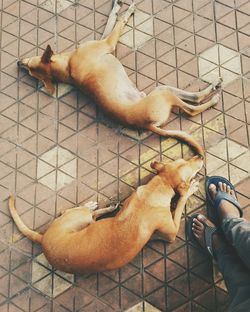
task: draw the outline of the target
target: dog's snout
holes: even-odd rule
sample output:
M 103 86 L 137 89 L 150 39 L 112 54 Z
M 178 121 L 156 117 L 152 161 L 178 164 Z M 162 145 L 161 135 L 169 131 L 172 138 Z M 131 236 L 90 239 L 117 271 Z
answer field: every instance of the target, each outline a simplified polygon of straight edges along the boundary
M 197 169 L 196 168 L 200 170 L 203 167 L 204 163 L 204 159 L 201 155 L 198 155 L 194 156 L 194 157 L 190 159 L 190 164 L 193 168 Z
M 17 60 L 17 66 L 20 67 L 27 68 L 28 66 L 28 64 L 30 60 L 29 58 L 24 58 L 26 59 Z

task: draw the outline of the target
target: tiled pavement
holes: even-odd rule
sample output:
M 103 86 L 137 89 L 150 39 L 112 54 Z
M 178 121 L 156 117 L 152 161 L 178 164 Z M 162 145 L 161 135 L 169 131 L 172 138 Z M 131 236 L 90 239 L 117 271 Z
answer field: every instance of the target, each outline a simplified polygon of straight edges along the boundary
M 16 59 L 41 53 L 49 42 L 57 52 L 73 49 L 79 43 L 101 36 L 111 8 L 111 0 L 1 0 L 1 28 L 0 145 L 0 312 L 16 312 L 116 311 L 224 311 L 229 300 L 223 282 L 208 258 L 187 240 L 185 233 L 185 218 L 195 211 L 205 211 L 203 183 L 199 192 L 188 202 L 179 235 L 175 243 L 170 245 L 157 241 L 150 242 L 132 262 L 120 270 L 98 274 L 72 275 L 56 271 L 47 264 L 39 247 L 20 235 L 9 216 L 7 205 L 7 198 L 10 192 L 15 192 L 17 208 L 24 221 L 32 228 L 41 229 L 62 210 L 90 200 L 96 200 L 102 205 L 125 197 L 150 174 L 149 162 L 154 158 L 173 159 L 189 155 L 188 148 L 171 139 L 166 140 L 150 133 L 139 133 L 112 123 L 107 119 L 91 100 L 73 88 L 60 85 L 56 97 L 51 97 L 44 93 L 38 82 L 16 68 Z M 193 134 L 206 148 L 206 170 L 200 174 L 201 182 L 204 174 L 218 173 L 228 177 L 237 185 L 238 195 L 247 217 L 250 218 L 249 179 L 250 68 L 249 55 L 250 50 L 249 25 L 250 2 L 246 0 L 167 0 L 138 0 L 136 14 L 127 27 L 118 46 L 117 55 L 125 67 L 128 74 L 141 91 L 148 92 L 157 85 L 168 84 L 190 90 L 198 90 L 220 74 L 224 78 L 221 102 L 217 106 L 197 117 L 189 118 L 177 111 L 172 114 L 167 125 L 168 129 L 183 129 Z

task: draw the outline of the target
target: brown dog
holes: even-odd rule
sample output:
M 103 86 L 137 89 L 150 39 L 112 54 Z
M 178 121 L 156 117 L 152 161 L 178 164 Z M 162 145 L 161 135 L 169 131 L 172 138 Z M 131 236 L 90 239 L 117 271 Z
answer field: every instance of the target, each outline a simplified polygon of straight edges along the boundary
M 184 131 L 166 130 L 159 128 L 167 122 L 172 107 L 178 107 L 189 115 L 194 116 L 204 111 L 217 103 L 219 99 L 218 93 L 209 101 L 203 104 L 196 106 L 187 104 L 183 100 L 199 104 L 220 86 L 221 80 L 220 79 L 202 91 L 193 93 L 167 86 L 160 86 L 146 96 L 135 87 L 128 77 L 122 65 L 115 56 L 111 54 L 115 49 L 122 31 L 130 16 L 135 11 L 135 6 L 133 3 L 123 16 L 119 20 L 111 33 L 103 40 L 86 42 L 78 47 L 75 51 L 58 54 L 54 54 L 49 45 L 47 47 L 43 55 L 24 59 L 18 62 L 18 64 L 28 69 L 30 74 L 36 78 L 43 81 L 44 85 L 50 93 L 54 93 L 55 89 L 51 81 L 59 81 L 72 84 L 89 93 L 94 97 L 106 113 L 107 113 L 119 122 L 135 127 L 148 129 L 160 135 L 174 137 L 188 143 L 199 155 L 203 155 L 203 149 L 193 138 Z
M 28 228 L 22 221 L 18 215 L 14 205 L 14 199 L 11 195 L 9 202 L 9 208 L 16 225 L 23 234 L 32 240 L 41 244 L 45 255 L 51 265 L 58 269 L 68 272 L 93 272 L 117 269 L 132 260 L 147 242 L 155 231 L 168 241 L 173 242 L 178 232 L 182 213 L 187 200 L 198 188 L 198 183 L 193 179 L 196 173 L 201 169 L 203 162 L 201 157 L 196 156 L 187 161 L 182 159 L 166 164 L 155 161 L 151 163 L 151 167 L 159 173 L 145 185 L 139 187 L 131 196 L 126 199 L 120 212 L 114 217 L 104 219 L 94 222 L 95 218 L 115 209 L 115 207 L 100 209 L 93 212 L 88 208 L 95 208 L 95 204 L 76 208 L 68 209 L 50 225 L 43 235 Z M 180 194 L 175 211 L 171 214 L 170 203 L 176 191 Z

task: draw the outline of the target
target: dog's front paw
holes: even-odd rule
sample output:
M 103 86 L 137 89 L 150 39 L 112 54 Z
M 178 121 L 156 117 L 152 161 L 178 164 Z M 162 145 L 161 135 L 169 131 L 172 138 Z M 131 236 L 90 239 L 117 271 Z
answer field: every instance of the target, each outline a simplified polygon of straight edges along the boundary
M 212 97 L 211 102 L 211 106 L 213 106 L 217 104 L 218 104 L 218 103 L 220 100 L 220 94 L 216 94 Z
M 86 202 L 88 203 L 84 204 L 84 208 L 85 207 L 92 211 L 96 210 L 98 207 L 98 203 L 97 202 L 89 201 L 91 202 Z
M 189 187 L 186 195 L 188 196 L 186 197 L 189 197 L 194 194 L 194 193 L 198 191 L 199 187 L 199 182 L 195 180 L 192 180 Z
M 129 7 L 128 9 L 123 16 L 124 22 L 125 23 L 127 23 L 130 17 L 134 12 L 136 8 L 136 5 L 133 1 L 132 3 Z
M 135 2 L 132 2 L 128 9 L 128 11 L 130 14 L 130 15 L 134 13 L 136 9 L 136 5 Z

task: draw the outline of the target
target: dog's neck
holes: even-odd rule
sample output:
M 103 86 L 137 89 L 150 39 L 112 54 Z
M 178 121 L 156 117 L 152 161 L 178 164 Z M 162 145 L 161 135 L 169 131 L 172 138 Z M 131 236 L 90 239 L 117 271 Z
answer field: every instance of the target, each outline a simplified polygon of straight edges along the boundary
M 178 177 L 177 173 L 169 173 L 161 174 L 160 172 L 159 176 L 161 177 L 162 182 L 165 186 L 172 194 L 178 192 L 178 187 L 181 183 L 181 179 L 179 178 Z
M 170 184 L 165 181 L 158 175 L 154 176 L 148 183 L 137 188 L 137 190 L 128 198 L 126 200 L 122 209 L 118 215 L 122 215 L 120 219 L 123 219 L 131 215 L 135 216 L 140 209 L 145 209 L 145 205 L 149 203 L 149 206 L 160 206 L 161 204 L 166 205 L 170 205 L 171 199 L 174 197 L 175 193 L 173 189 Z M 134 205 L 129 205 L 133 202 L 136 202 L 139 201 L 138 208 L 134 212 Z M 142 218 L 140 212 L 139 214 L 139 218 Z

